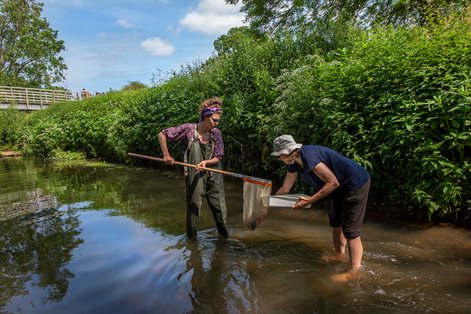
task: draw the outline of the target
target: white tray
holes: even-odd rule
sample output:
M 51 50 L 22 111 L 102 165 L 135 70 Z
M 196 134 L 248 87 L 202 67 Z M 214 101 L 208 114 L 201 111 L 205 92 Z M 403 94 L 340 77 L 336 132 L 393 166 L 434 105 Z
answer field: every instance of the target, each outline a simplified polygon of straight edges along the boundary
M 274 207 L 285 207 L 292 208 L 300 196 L 306 197 L 310 197 L 308 195 L 302 194 L 287 194 L 285 195 L 272 195 L 263 197 L 263 202 L 265 206 Z M 308 205 L 303 208 L 311 208 L 311 204 Z

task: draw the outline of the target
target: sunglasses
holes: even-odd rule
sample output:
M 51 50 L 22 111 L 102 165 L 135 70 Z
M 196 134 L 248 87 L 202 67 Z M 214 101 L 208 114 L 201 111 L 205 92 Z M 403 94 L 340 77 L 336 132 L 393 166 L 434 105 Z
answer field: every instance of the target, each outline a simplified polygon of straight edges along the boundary
M 210 118 L 213 123 L 219 123 L 220 121 L 220 119 L 216 119 L 211 117 Z

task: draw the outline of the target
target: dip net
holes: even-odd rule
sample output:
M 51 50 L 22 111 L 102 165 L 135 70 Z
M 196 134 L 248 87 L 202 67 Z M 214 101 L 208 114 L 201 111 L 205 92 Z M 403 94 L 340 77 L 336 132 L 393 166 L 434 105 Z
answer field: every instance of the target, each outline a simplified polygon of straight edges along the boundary
M 268 212 L 268 196 L 271 195 L 272 185 L 271 181 L 256 178 L 252 178 L 244 177 L 243 179 L 244 183 L 243 188 L 243 221 L 246 226 L 254 231 L 256 229 Z

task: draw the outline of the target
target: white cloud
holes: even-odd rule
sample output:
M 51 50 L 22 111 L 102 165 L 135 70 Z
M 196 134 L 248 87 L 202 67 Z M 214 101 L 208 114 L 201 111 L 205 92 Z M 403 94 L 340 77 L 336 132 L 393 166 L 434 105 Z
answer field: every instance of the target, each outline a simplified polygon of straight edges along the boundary
M 157 37 L 152 37 L 154 38 L 149 38 L 145 40 L 141 43 L 141 47 L 152 55 L 157 56 L 167 56 L 171 55 L 175 51 L 175 47 L 172 45 L 168 43 Z
M 193 32 L 201 32 L 210 35 L 221 35 L 226 33 L 231 28 L 241 26 L 243 25 L 244 15 L 240 12 L 241 3 L 235 6 L 226 4 L 224 0 L 201 0 L 196 10 L 189 13 L 182 19 L 178 22 L 186 29 Z
M 115 23 L 115 25 L 119 26 L 123 28 L 130 29 L 135 27 L 136 26 L 127 20 L 125 19 L 118 19 Z

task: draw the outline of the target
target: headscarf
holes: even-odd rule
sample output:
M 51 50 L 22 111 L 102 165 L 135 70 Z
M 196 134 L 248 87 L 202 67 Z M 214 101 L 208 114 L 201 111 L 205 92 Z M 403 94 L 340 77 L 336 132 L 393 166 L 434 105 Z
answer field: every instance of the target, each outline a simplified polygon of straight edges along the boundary
M 218 107 L 205 107 L 207 108 L 203 108 L 200 114 L 200 122 L 204 120 L 205 117 L 210 116 L 215 113 L 222 113 L 222 109 Z

